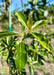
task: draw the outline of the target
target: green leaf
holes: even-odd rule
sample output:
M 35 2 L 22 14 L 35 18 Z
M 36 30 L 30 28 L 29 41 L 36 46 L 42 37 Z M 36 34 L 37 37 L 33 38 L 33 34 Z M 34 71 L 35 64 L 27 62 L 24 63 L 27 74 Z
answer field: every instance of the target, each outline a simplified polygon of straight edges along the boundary
M 32 65 L 30 67 L 29 65 L 30 75 L 32 75 L 34 74 L 34 69 Z
M 40 33 L 36 32 L 32 32 L 34 33 L 30 33 L 37 39 L 38 39 L 39 43 L 45 48 L 49 51 L 53 52 L 50 50 L 49 44 L 49 41 L 48 40 L 45 36 Z
M 47 24 L 48 24 L 49 21 L 47 20 L 42 20 L 35 22 L 36 23 L 32 26 L 32 30 L 36 29 Z
M 51 54 L 49 57 L 49 61 L 52 63 L 54 63 L 54 56 Z
M 49 42 L 49 47 L 51 52 L 54 53 L 53 50 L 53 49 L 50 43 Z
M 28 2 L 32 2 L 32 0 L 28 0 Z
M 52 11 L 54 11 L 54 5 L 50 4 Z
M 24 42 L 19 43 L 16 47 L 15 56 L 15 63 L 17 68 L 21 71 L 23 69 L 27 62 L 27 57 L 25 49 L 25 45 Z
M 40 50 L 38 54 L 44 57 L 48 57 L 48 54 L 46 50 Z
M 44 16 L 47 17 L 48 15 L 48 10 L 45 10 L 44 12 Z
M 41 0 L 37 2 L 37 6 L 38 5 L 43 2 Z
M 4 38 L 10 36 L 14 36 L 19 35 L 17 33 L 8 31 L 3 31 L 1 32 L 0 33 L 0 38 Z
M 33 23 L 33 21 L 30 17 L 27 22 L 28 28 L 31 30 Z
M 23 12 L 18 12 L 14 14 L 18 17 L 18 19 L 22 24 L 23 25 L 27 28 L 27 23 L 25 17 L 22 13 Z
M 33 4 L 37 4 L 37 0 L 34 0 L 33 3 Z
M 37 63 L 32 64 L 37 68 L 39 67 L 39 64 Z
M 25 28 L 25 26 L 23 24 L 21 28 L 22 34 L 24 32 Z

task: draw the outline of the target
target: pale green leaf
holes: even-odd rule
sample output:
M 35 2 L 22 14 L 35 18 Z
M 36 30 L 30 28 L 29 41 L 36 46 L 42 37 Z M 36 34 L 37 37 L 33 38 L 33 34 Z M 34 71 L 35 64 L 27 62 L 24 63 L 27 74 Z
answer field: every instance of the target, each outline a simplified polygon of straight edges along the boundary
M 49 21 L 47 20 L 42 20 L 35 22 L 36 23 L 32 26 L 32 30 L 36 29 L 42 26 L 47 25 Z
M 48 10 L 45 10 L 44 12 L 44 16 L 47 17 L 48 15 Z
M 27 23 L 25 17 L 22 13 L 23 12 L 16 12 L 15 15 L 16 15 L 18 19 L 21 23 L 23 25 L 27 28 Z

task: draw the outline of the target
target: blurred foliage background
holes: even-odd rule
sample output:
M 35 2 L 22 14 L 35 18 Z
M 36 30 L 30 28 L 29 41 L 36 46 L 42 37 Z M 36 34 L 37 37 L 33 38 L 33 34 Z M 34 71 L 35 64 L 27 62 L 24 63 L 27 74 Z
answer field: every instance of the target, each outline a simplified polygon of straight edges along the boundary
M 11 18 L 12 18 L 12 25 L 13 27 L 16 27 L 18 22 L 16 19 L 16 17 L 14 15 L 15 12 L 17 12 L 17 11 L 22 11 L 25 15 L 27 19 L 29 17 L 32 18 L 34 22 L 38 20 L 41 20 L 41 19 L 49 19 L 50 20 L 50 24 L 53 24 L 54 23 L 54 14 L 53 13 L 54 13 L 54 5 L 52 4 L 53 0 L 52 1 L 51 0 L 28 0 L 27 2 L 23 0 L 20 0 L 20 1 L 19 0 L 18 1 L 16 0 L 16 2 L 14 2 L 14 0 L 1 0 L 0 2 L 2 3 L 0 3 L 0 13 L 1 15 L 0 15 L 1 17 L 0 17 L 0 22 L 2 24 L 1 26 L 5 29 L 8 28 L 8 17 L 9 15 L 8 15 L 8 8 L 9 8 L 9 6 L 11 4 L 11 11 L 12 11 L 12 15 Z M 14 4 L 15 10 L 12 5 Z M 16 3 L 20 3 L 20 5 Z M 19 6 L 21 6 L 19 7 Z M 15 3 L 15 4 L 14 4 Z M 2 23 L 3 23 L 3 24 Z M 2 25 L 3 25 L 3 26 Z M 5 28 L 4 27 L 5 27 Z
M 11 21 L 12 19 L 11 23 L 13 32 L 14 31 L 18 31 L 18 29 L 20 33 L 21 25 L 17 19 L 16 15 L 15 17 L 15 12 L 20 11 L 22 11 L 23 15 L 24 13 L 27 20 L 29 19 L 27 18 L 31 18 L 33 21 L 34 24 L 36 21 L 43 20 L 49 20 L 49 22 L 47 26 L 42 27 L 36 30 L 38 31 L 38 30 L 43 33 L 46 33 L 44 35 L 48 37 L 53 47 L 54 50 L 54 43 L 51 41 L 54 41 L 54 4 L 53 2 L 52 4 L 53 0 L 28 0 L 26 3 L 25 0 L 17 0 L 14 6 L 15 6 L 15 8 L 14 10 L 12 6 L 11 9 L 11 14 L 12 12 L 11 17 Z M 9 8 L 9 4 L 10 5 L 14 4 L 15 0 L 1 0 L 0 5 L 0 31 L 4 30 L 8 30 L 9 24 L 9 12 L 8 14 L 9 10 L 8 12 Z M 47 64 L 46 62 L 45 66 L 41 66 L 38 68 L 39 69 L 35 71 L 40 72 L 38 71 L 42 72 L 43 70 L 44 74 L 45 75 L 51 75 L 49 74 L 53 75 L 54 74 L 54 70 L 53 69 L 53 74 L 49 73 L 52 71 L 49 72 L 44 70 L 47 70 L 46 66 L 47 67 L 46 65 L 50 65 L 48 64 L 51 63 L 53 64 L 49 64 L 52 66 L 54 65 L 54 57 L 51 56 L 49 57 L 50 61 L 47 59 L 46 58 Z M 4 58 L 6 61 L 6 57 L 4 55 L 2 59 Z M 19 6 L 18 2 L 20 2 L 21 5 Z M 6 72 L 7 74 L 4 75 L 8 75 L 8 73 L 9 72 Z M 7 54 L 8 55 L 7 51 L 5 51 Z M 40 75 L 40 73 L 38 74 Z

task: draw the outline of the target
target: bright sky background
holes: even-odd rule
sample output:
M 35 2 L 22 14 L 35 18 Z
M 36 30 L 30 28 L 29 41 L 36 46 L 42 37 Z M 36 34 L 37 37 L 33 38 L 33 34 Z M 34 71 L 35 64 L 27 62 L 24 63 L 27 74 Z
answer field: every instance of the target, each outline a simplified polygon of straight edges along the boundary
M 11 9 L 12 11 L 17 8 L 21 8 L 19 9 L 22 10 L 21 1 L 22 0 L 12 0 Z M 28 4 L 29 7 L 30 7 L 30 3 L 29 5 L 28 3 L 28 0 L 23 0 L 23 4 L 27 4 Z M 54 4 L 54 0 L 50 0 L 51 1 L 50 3 Z M 0 3 L 2 3 L 1 0 L 0 1 Z M 48 0 L 46 0 L 48 1 L 50 1 Z
M 11 10 L 15 10 L 14 9 L 18 8 L 22 9 L 21 0 L 12 0 L 11 9 Z M 29 7 L 30 7 L 30 3 L 29 5 L 28 3 L 28 0 L 23 0 L 23 4 L 27 4 L 28 4 Z M 0 1 L 0 5 L 2 3 L 1 0 Z

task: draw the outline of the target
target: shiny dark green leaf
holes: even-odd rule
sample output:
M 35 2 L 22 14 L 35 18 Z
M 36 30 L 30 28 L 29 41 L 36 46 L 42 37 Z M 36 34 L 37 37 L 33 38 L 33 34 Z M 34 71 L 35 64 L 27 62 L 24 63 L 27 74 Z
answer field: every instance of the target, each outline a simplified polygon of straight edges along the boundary
M 19 43 L 16 47 L 15 56 L 15 62 L 16 66 L 19 70 L 20 71 L 23 69 L 27 62 L 27 58 L 25 49 L 25 45 L 24 42 Z
M 0 38 L 4 38 L 10 36 L 14 36 L 19 35 L 17 33 L 13 32 L 6 31 L 2 31 L 1 33 L 0 31 Z
M 32 32 L 34 33 L 30 33 L 37 39 L 38 39 L 39 43 L 45 48 L 49 51 L 51 51 L 52 52 L 50 48 L 48 39 L 43 35 L 42 34 L 37 32 Z

